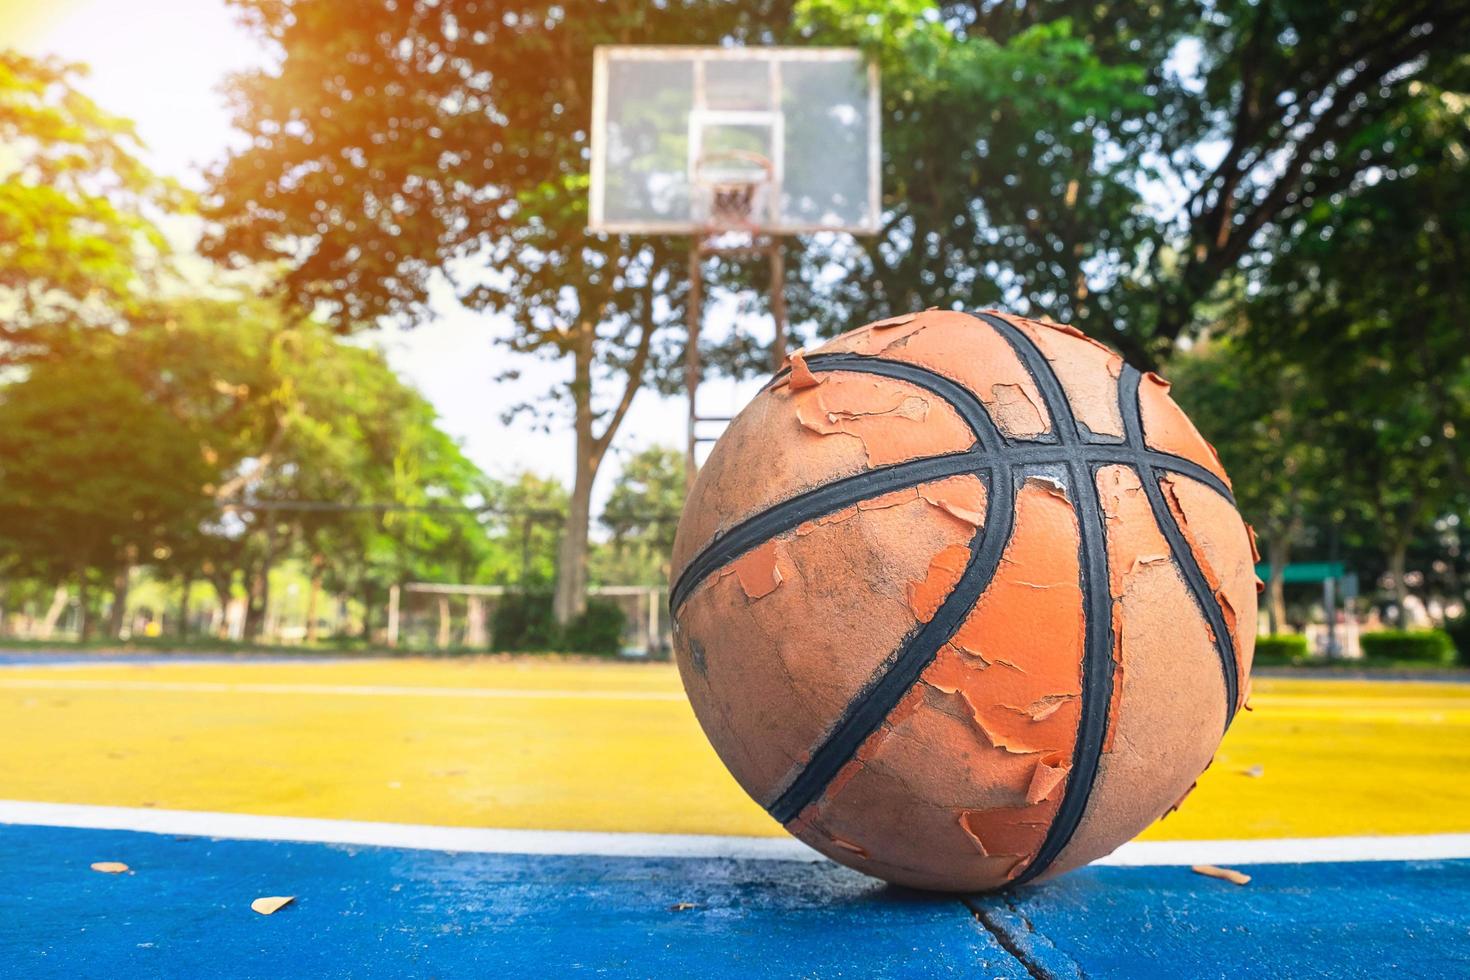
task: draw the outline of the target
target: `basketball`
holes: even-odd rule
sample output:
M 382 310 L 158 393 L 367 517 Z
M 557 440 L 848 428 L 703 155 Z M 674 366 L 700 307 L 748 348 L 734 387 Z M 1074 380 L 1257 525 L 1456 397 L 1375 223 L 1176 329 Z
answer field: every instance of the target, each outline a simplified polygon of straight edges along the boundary
M 719 438 L 692 489 L 674 541 L 672 604 L 677 665 L 695 713 L 714 748 L 743 789 L 796 837 L 838 862 L 899 885 L 951 891 L 987 890 L 1049 878 L 1106 855 L 1176 807 L 1192 788 L 1248 694 L 1257 602 L 1254 536 L 1236 511 L 1228 479 L 1212 448 L 1170 398 L 1168 384 L 1072 328 L 994 312 L 927 311 L 874 322 L 792 358 Z

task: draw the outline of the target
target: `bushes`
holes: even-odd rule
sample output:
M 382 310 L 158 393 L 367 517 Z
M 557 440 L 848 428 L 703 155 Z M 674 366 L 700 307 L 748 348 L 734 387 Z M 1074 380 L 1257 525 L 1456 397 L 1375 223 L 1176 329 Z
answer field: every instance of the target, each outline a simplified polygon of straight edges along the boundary
M 546 652 L 551 651 L 615 655 L 620 652 L 626 616 L 617 603 L 595 598 L 589 600 L 587 610 L 563 630 L 558 628 L 554 620 L 551 595 L 543 593 L 506 594 L 497 605 L 491 623 L 494 650 L 508 652 Z
M 507 652 L 546 651 L 560 648 L 554 642 L 558 631 L 553 616 L 551 595 L 544 593 L 514 593 L 503 596 L 495 608 L 491 621 L 494 650 Z
M 1463 666 L 1470 667 L 1470 613 L 1455 620 L 1449 621 L 1445 626 L 1445 630 L 1458 651 L 1458 663 Z
M 1258 636 L 1256 640 L 1254 659 L 1253 663 L 1258 666 L 1291 665 L 1306 659 L 1310 655 L 1306 636 L 1295 634 L 1274 634 Z
M 586 611 L 565 628 L 559 649 L 569 652 L 615 655 L 620 652 L 622 635 L 627 618 L 620 606 L 607 600 L 594 598 L 589 600 Z
M 1372 660 L 1386 660 L 1441 665 L 1448 665 L 1454 662 L 1455 646 L 1446 632 L 1439 630 L 1424 630 L 1420 631 L 1388 631 L 1365 633 L 1359 639 L 1364 656 Z

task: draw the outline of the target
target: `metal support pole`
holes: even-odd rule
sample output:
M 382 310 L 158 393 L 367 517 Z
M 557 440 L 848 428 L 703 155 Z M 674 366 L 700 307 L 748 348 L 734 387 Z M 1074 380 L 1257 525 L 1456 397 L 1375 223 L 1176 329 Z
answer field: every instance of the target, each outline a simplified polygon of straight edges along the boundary
M 778 238 L 773 240 L 768 250 L 771 266 L 771 307 L 775 330 L 775 335 L 771 352 L 772 360 L 771 369 L 773 374 L 779 370 L 786 357 L 787 314 L 785 292 L 785 272 L 784 251 Z
M 660 646 L 659 627 L 659 592 L 655 589 L 648 592 L 647 625 L 647 652 L 650 657 L 654 656 L 659 650 Z
M 390 585 L 387 631 L 387 645 L 391 648 L 396 648 L 399 640 L 400 596 L 400 588 L 398 584 Z
M 699 338 L 702 315 L 702 265 L 703 243 L 697 240 L 691 243 L 689 258 L 689 271 L 690 287 L 686 312 L 687 328 L 687 339 L 685 361 L 685 383 L 688 405 L 688 424 L 686 462 L 686 492 L 692 490 L 697 471 L 696 447 L 697 441 L 697 392 L 702 376 L 699 348 Z
M 1336 622 L 1337 614 L 1337 580 L 1330 576 L 1323 580 L 1323 596 L 1326 624 L 1326 638 L 1325 653 L 1328 659 L 1337 659 L 1340 655 L 1341 651 L 1338 639 Z

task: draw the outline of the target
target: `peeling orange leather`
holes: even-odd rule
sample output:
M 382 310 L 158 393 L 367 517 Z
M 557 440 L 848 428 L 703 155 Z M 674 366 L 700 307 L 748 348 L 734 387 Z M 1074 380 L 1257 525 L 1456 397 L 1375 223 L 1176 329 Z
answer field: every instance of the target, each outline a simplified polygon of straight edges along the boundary
M 1000 887 L 1030 868 L 1070 788 L 1081 711 L 1086 629 L 1076 500 L 1099 501 L 1106 557 L 1112 688 L 1103 748 L 1080 821 L 1042 880 L 1104 855 L 1177 805 L 1217 748 L 1226 712 L 1222 671 L 1209 627 L 1169 545 L 1133 466 L 1100 465 L 1091 487 L 1070 487 L 1059 469 L 1032 470 L 1013 497 L 1008 538 L 987 588 L 909 688 L 846 762 L 786 827 L 837 862 L 913 887 L 966 890 Z M 674 648 L 691 704 L 721 759 L 751 796 L 768 807 L 784 794 L 872 679 L 891 667 L 896 651 L 935 617 L 972 561 L 976 532 L 988 521 L 986 484 L 964 474 L 868 499 L 811 519 L 738 557 L 694 588 L 677 613 Z M 794 352 L 784 381 L 765 390 L 731 426 L 697 479 L 675 546 L 674 575 L 705 545 L 742 520 L 810 488 L 890 463 L 969 450 L 976 438 L 948 402 L 916 384 L 853 370 L 812 372 L 806 351 Z M 1045 401 L 1000 330 L 969 314 L 932 310 L 880 320 L 818 349 L 907 362 L 943 375 L 974 392 L 1004 435 L 1029 439 L 1053 428 Z M 1228 500 L 1194 480 L 1170 473 L 1161 481 L 1166 507 L 1234 634 L 1254 632 L 1253 538 Z M 1052 366 L 1081 427 L 1105 438 L 1123 434 L 1116 394 L 1122 365 L 1114 352 L 1065 326 L 1009 316 Z M 1139 382 L 1145 438 L 1154 447 L 1192 460 L 1224 477 L 1214 452 L 1169 398 L 1167 384 L 1150 374 Z M 1241 700 L 1248 699 L 1251 636 L 1238 636 Z
M 753 600 L 762 598 L 774 591 L 794 571 L 789 561 L 783 554 L 780 540 L 771 540 L 743 556 L 732 564 L 730 569 L 737 577 L 746 597 Z
M 1190 460 L 1208 469 L 1229 486 L 1229 480 L 1212 446 L 1204 440 L 1193 424 L 1168 395 L 1171 384 L 1153 372 L 1146 372 L 1139 381 L 1138 395 L 1145 440 L 1149 446 Z
M 815 387 L 822 383 L 823 379 L 812 373 L 806 362 L 803 352 L 799 350 L 792 353 L 789 357 L 790 366 L 789 383 L 792 390 L 800 390 Z
M 996 887 L 1018 874 L 1040 846 L 1065 789 L 1080 710 L 1083 617 L 1078 558 L 1079 531 L 1074 509 L 1055 484 L 1031 479 L 1017 495 L 1014 530 L 995 577 L 966 621 L 922 675 L 922 682 L 864 745 L 819 801 L 791 827 L 799 836 L 842 861 L 844 856 L 822 842 L 825 834 L 853 836 L 849 826 L 886 781 L 903 772 L 906 802 L 893 819 L 911 819 L 922 801 L 945 801 L 951 808 L 921 809 L 934 828 L 922 869 L 909 863 L 916 855 L 889 858 L 882 836 L 862 841 L 870 859 L 855 866 L 880 870 L 886 860 L 909 868 L 904 880 L 939 888 L 982 875 Z M 962 832 L 945 845 L 943 826 Z M 936 592 L 950 589 L 945 572 Z M 967 864 L 966 852 L 980 864 Z
M 939 508 L 958 520 L 975 528 L 983 526 L 986 497 L 984 485 L 977 482 L 965 483 L 945 481 L 920 490 L 920 494 L 928 503 Z
M 1010 807 L 980 811 L 970 810 L 960 811 L 959 822 L 982 855 L 1028 858 L 1039 846 L 1050 820 L 1050 814 L 1033 813 L 1031 808 Z M 1012 876 L 1008 867 L 1007 878 Z
M 1063 762 L 1058 755 L 1039 757 L 1026 798 L 1027 805 L 1034 805 L 1053 798 L 1061 788 L 1071 768 L 1070 763 Z
M 862 443 L 869 466 L 879 466 L 934 453 L 934 433 L 925 426 L 935 397 L 910 389 L 898 389 L 870 376 L 838 373 L 826 375 L 822 384 L 798 385 L 793 372 L 792 391 L 797 402 L 796 417 L 801 426 L 820 436 L 840 435 L 854 437 Z
M 1173 560 L 1155 560 L 1170 550 L 1155 520 L 1137 471 L 1127 466 L 1104 466 L 1095 475 L 1107 546 L 1113 630 L 1114 692 L 1109 708 L 1109 733 L 1081 825 L 1043 878 L 1052 877 L 1105 855 L 1162 816 L 1183 795 L 1218 745 L 1225 715 L 1224 683 L 1218 658 L 1200 609 Z
M 872 322 L 859 329 L 864 330 L 878 330 L 900 326 L 909 323 L 921 315 L 917 313 L 907 313 Z
M 1064 391 L 1068 396 L 1078 421 L 1095 434 L 1121 438 L 1124 434 L 1122 420 L 1118 405 L 1118 382 L 1124 361 L 1116 352 L 1073 327 L 989 311 L 1008 320 L 1031 339 L 1052 367 Z
M 1234 507 L 1207 487 L 1186 477 L 1168 473 L 1161 480 L 1165 500 L 1218 603 L 1235 649 L 1242 704 L 1254 646 L 1258 591 L 1254 556 L 1249 534 Z
M 925 623 L 929 622 L 963 573 L 971 553 L 967 545 L 953 545 L 935 555 L 924 579 L 911 585 L 909 591 L 909 603 L 918 621 Z
M 903 361 L 929 368 L 969 388 L 985 404 L 1001 431 L 1012 437 L 1030 438 L 1051 430 L 1039 390 L 1009 344 L 993 327 L 976 317 L 960 312 L 935 310 L 886 321 L 847 333 L 818 348 L 814 353 L 846 352 Z
M 993 384 L 991 388 L 991 397 L 987 403 L 999 427 L 1006 432 L 1037 432 L 1046 430 L 1046 425 L 1044 405 L 1033 398 L 1025 384 Z
M 852 422 L 857 437 L 819 435 L 803 427 L 797 418 L 798 407 L 823 420 L 816 396 L 851 383 L 864 383 L 856 374 L 833 372 L 818 375 L 824 382 L 816 387 L 792 391 L 789 385 L 760 393 L 732 422 L 700 471 L 679 525 L 673 553 L 672 576 L 676 578 L 685 565 L 719 533 L 781 501 L 809 489 L 872 468 L 868 442 L 877 445 L 877 458 L 888 461 L 959 452 L 974 446 L 974 435 L 950 406 L 921 388 L 899 380 L 867 376 L 865 383 L 878 386 L 880 403 L 897 404 L 909 396 L 923 397 L 930 403 L 923 423 L 909 423 L 891 416 L 874 427 L 871 422 Z M 878 428 L 891 434 L 896 429 L 904 430 L 899 441 L 873 437 Z
M 777 538 L 781 584 L 759 599 L 751 599 L 734 571 L 710 577 L 680 608 L 675 636 L 676 659 L 694 711 L 723 762 L 752 798 L 769 803 L 867 681 L 918 624 L 908 604 L 908 586 L 924 577 L 934 555 L 949 546 L 965 546 L 976 531 L 914 493 L 895 494 L 891 506 L 852 512 L 848 518 Z M 927 493 L 944 493 L 954 486 L 980 487 L 979 477 L 962 475 L 920 488 Z M 770 556 L 749 559 L 753 586 L 771 566 Z M 865 845 L 861 835 L 847 837 Z

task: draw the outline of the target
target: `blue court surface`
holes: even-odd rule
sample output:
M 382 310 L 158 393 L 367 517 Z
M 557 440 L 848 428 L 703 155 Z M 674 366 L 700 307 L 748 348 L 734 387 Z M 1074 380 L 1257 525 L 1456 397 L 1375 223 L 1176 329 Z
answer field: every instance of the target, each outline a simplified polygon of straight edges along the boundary
M 1012 894 L 969 898 L 923 894 L 885 886 L 821 860 L 476 853 L 452 850 L 201 837 L 174 834 L 11 824 L 0 826 L 0 967 L 16 977 L 554 976 L 575 973 L 627 976 L 854 977 L 1297 977 L 1470 976 L 1470 859 L 1237 865 L 1254 877 L 1245 888 L 1192 873 L 1187 866 L 1097 867 Z M 249 909 L 253 898 L 292 894 L 296 901 L 268 918 Z M 128 874 L 102 874 L 89 869 L 93 861 L 125 861 Z

